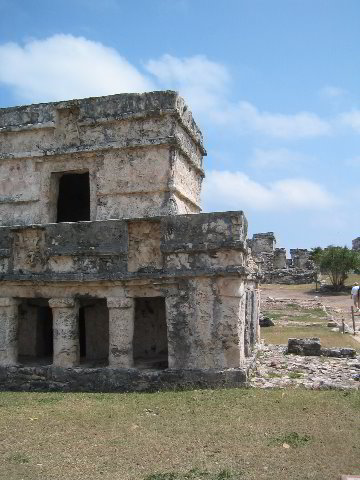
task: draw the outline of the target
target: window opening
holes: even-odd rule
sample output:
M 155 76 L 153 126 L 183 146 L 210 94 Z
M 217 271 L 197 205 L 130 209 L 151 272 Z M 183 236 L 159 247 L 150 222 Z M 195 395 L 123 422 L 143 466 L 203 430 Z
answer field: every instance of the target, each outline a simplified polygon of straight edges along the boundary
M 66 173 L 61 176 L 59 180 L 59 188 L 57 206 L 57 222 L 65 222 L 90 221 L 90 193 L 89 172 L 84 173 Z

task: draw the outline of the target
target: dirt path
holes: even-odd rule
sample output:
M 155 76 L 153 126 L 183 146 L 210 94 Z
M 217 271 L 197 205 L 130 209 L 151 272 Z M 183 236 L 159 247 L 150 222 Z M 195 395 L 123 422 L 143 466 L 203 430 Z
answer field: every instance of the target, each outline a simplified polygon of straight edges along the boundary
M 261 286 L 261 290 L 262 296 L 269 296 L 275 298 L 284 298 L 302 300 L 310 300 L 316 297 L 326 306 L 340 310 L 350 318 L 351 316 L 351 310 L 352 301 L 349 294 L 343 294 L 333 295 L 316 292 L 313 288 L 313 285 L 300 285 L 296 286 L 290 285 L 285 285 L 265 284 Z

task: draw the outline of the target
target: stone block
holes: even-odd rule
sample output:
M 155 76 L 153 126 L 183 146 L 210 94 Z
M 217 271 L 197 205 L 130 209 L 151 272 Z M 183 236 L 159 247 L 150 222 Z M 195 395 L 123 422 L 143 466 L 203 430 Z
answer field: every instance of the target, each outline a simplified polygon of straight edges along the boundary
M 275 325 L 274 321 L 269 317 L 268 316 L 260 315 L 259 320 L 260 327 L 270 327 Z
M 356 356 L 356 350 L 351 348 L 322 348 L 321 351 L 321 355 L 329 357 L 346 358 L 355 358 Z
M 299 339 L 295 338 L 288 338 L 288 344 L 287 353 L 308 356 L 321 356 L 321 346 L 319 338 L 303 338 Z

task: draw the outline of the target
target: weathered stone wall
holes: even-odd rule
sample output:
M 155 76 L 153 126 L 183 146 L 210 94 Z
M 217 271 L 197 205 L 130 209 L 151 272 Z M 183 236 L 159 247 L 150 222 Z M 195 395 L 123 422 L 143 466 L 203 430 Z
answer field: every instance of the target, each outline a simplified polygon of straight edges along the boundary
M 353 240 L 352 241 L 352 249 L 355 250 L 360 250 L 360 237 L 358 237 Z
M 306 249 L 290 249 L 290 253 L 292 261 L 292 265 L 296 268 L 304 269 L 308 269 L 313 268 L 313 264 L 310 260 L 310 252 Z
M 287 267 L 286 256 L 286 249 L 284 248 L 276 248 L 274 252 L 274 261 L 273 266 L 274 264 L 274 269 L 283 269 Z
M 315 270 L 313 262 L 310 259 L 310 252 L 306 249 L 290 249 L 291 260 L 286 258 L 286 250 L 283 248 L 275 248 L 276 242 L 273 232 L 263 233 L 254 234 L 252 239 L 246 242 L 250 248 L 255 261 L 259 268 L 262 274 L 263 283 L 301 284 L 313 282 L 315 277 Z
M 140 94 L 126 94 L 87 99 L 0 109 L 0 225 L 42 224 L 56 221 L 56 202 L 59 178 L 65 173 L 79 173 L 88 171 L 90 179 L 90 220 L 97 220 L 191 213 L 198 213 L 200 209 L 200 190 L 203 177 L 203 157 L 206 153 L 202 141 L 202 136 L 191 115 L 175 91 Z
M 273 253 L 275 247 L 276 241 L 275 237 L 273 232 L 268 232 L 266 233 L 258 233 L 253 235 L 251 246 L 253 254 Z
M 136 366 L 135 358 L 151 351 L 158 332 L 151 326 L 158 312 L 143 316 L 141 322 L 148 322 L 142 334 L 136 333 L 136 299 L 161 298 L 165 301 L 168 367 L 172 369 L 209 370 L 239 369 L 245 372 L 259 338 L 257 276 L 256 269 L 249 267 L 246 240 L 247 223 L 242 211 L 211 214 L 167 216 L 139 219 L 50 224 L 38 226 L 0 227 L 0 247 L 8 266 L 0 277 L 1 295 L 10 299 L 0 312 L 5 315 L 4 325 L 9 339 L 19 328 L 19 320 L 11 299 L 47 299 L 53 313 L 54 331 L 54 350 L 53 365 L 63 368 L 80 366 L 80 349 L 77 325 L 80 306 L 85 304 L 87 362 L 102 360 L 107 353 L 110 367 L 122 369 Z M 4 345 L 3 365 L 18 363 L 16 348 Z M 24 256 L 19 257 L 15 237 L 23 245 L 23 239 L 31 238 Z M 92 299 L 106 299 L 107 307 L 100 304 L 96 307 L 99 311 L 91 310 Z M 165 351 L 165 345 L 159 341 L 155 346 L 154 356 Z M 40 239 L 37 243 L 29 232 L 36 233 Z
M 140 219 L 48 224 L 30 226 L 0 227 L 0 250 L 2 257 L 2 271 L 0 278 L 4 280 L 23 278 L 33 280 L 37 277 L 47 281 L 57 279 L 106 278 L 130 278 L 136 272 L 153 273 L 187 271 L 222 269 L 234 266 L 238 268 L 246 266 L 246 220 L 242 212 L 225 212 L 209 214 L 165 216 Z

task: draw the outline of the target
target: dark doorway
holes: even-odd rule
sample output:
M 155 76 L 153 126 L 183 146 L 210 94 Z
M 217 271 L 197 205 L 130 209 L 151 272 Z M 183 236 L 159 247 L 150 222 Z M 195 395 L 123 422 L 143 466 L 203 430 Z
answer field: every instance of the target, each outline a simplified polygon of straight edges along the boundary
M 45 299 L 30 299 L 28 300 L 23 300 L 19 308 L 19 349 L 18 354 L 20 363 L 36 365 L 45 365 L 52 364 L 53 360 L 53 321 L 51 308 L 47 305 L 48 301 Z
M 90 220 L 90 193 L 89 172 L 84 173 L 67 173 L 62 175 L 59 180 L 59 189 L 57 205 L 57 222 L 69 222 L 86 221 Z
M 168 346 L 166 316 L 165 298 L 161 297 L 154 297 L 150 298 L 135 298 L 135 318 L 133 348 L 134 363 L 137 368 L 150 368 L 161 369 L 168 368 Z
M 83 366 L 90 367 L 98 367 L 108 365 L 109 342 L 109 318 L 107 305 L 105 299 L 94 299 L 83 299 L 79 301 L 83 304 L 79 309 L 79 334 L 80 356 L 80 362 Z

